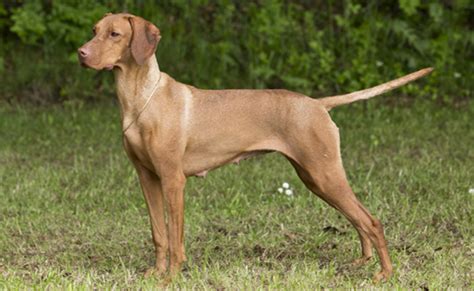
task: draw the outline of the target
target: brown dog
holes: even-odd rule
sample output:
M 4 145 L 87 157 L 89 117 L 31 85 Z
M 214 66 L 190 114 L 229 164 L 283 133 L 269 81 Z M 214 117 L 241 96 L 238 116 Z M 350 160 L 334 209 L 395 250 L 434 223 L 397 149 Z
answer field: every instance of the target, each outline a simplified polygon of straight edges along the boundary
M 341 160 L 338 129 L 327 112 L 334 107 L 381 94 L 428 74 L 432 69 L 428 68 L 375 87 L 345 95 L 315 99 L 296 93 L 284 90 L 202 90 L 178 82 L 160 70 L 154 53 L 161 36 L 158 28 L 144 19 L 128 14 L 108 14 L 94 26 L 94 38 L 78 50 L 80 63 L 97 70 L 106 69 L 114 71 L 117 93 L 121 108 L 124 147 L 137 172 L 148 207 L 156 253 L 156 266 L 147 272 L 161 274 L 167 271 L 167 255 L 169 251 L 169 270 L 172 275 L 178 273 L 185 258 L 184 247 L 183 222 L 184 202 L 183 191 L 187 176 L 204 176 L 209 170 L 259 154 L 276 151 L 282 153 L 291 163 L 306 186 L 313 192 L 344 215 L 358 231 L 362 247 L 362 257 L 356 260 L 354 264 L 363 264 L 372 257 L 372 246 L 374 246 L 381 261 L 382 270 L 375 275 L 375 280 L 388 279 L 393 273 L 381 222 L 373 217 L 357 199 L 348 183 Z M 166 226 L 165 209 L 169 220 Z

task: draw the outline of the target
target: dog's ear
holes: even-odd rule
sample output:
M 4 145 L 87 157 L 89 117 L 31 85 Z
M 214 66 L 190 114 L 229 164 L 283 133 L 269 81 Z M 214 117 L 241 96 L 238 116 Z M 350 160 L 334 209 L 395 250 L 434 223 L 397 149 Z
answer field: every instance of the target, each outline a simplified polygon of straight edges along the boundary
M 155 52 L 159 41 L 161 37 L 160 31 L 156 26 L 149 22 L 139 17 L 128 17 L 132 30 L 131 45 L 131 53 L 137 64 L 143 65 L 147 59 L 151 57 Z

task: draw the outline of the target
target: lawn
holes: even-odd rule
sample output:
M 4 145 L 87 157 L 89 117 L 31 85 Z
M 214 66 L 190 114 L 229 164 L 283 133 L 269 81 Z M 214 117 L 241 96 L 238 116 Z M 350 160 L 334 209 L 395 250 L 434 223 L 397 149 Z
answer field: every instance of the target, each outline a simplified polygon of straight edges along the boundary
M 333 110 L 332 115 L 340 129 L 343 160 L 352 187 L 366 207 L 383 222 L 395 273 L 393 279 L 382 285 L 374 285 L 370 278 L 379 268 L 377 259 L 362 268 L 353 268 L 348 264 L 361 254 L 356 232 L 342 216 L 304 188 L 288 162 L 275 153 L 212 171 L 206 179 L 189 178 L 186 188 L 185 234 L 188 260 L 182 274 L 168 287 L 192 289 L 264 289 L 367 288 L 374 286 L 391 288 L 442 289 L 449 287 L 472 289 L 474 257 L 472 206 L 474 194 L 469 194 L 469 189 L 474 187 L 474 102 L 457 108 L 438 105 L 426 101 L 401 103 L 389 107 L 380 103 L 398 97 L 386 96 Z M 111 104 L 83 105 L 72 103 L 61 107 L 3 106 L 0 111 L 0 288 L 111 288 L 148 289 L 164 283 L 156 279 L 145 279 L 142 272 L 153 263 L 154 254 L 146 208 L 135 173 L 122 148 L 118 106 Z M 288 182 L 294 190 L 293 196 L 277 193 L 283 182 Z

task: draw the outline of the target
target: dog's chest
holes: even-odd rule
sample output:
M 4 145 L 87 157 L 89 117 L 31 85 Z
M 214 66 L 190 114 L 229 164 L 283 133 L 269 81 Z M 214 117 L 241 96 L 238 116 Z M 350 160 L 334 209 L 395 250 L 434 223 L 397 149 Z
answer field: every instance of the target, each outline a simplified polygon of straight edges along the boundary
M 125 148 L 129 154 L 137 159 L 143 165 L 149 168 L 152 167 L 146 144 L 144 140 L 138 131 L 132 129 L 124 135 L 124 142 Z

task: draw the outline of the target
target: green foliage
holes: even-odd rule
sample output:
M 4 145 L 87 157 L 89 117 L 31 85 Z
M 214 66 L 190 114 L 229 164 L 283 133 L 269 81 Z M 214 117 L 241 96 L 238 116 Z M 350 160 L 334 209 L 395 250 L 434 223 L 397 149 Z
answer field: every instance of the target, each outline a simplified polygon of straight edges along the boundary
M 11 17 L 14 23 L 14 24 L 10 29 L 17 34 L 24 43 L 29 44 L 34 44 L 42 37 L 43 37 L 46 31 L 46 27 L 44 19 L 44 14 L 38 2 L 30 2 L 22 7 L 15 10 Z
M 38 102 L 62 101 L 69 99 L 99 99 L 113 95 L 112 75 L 81 69 L 77 64 L 76 49 L 90 38 L 92 25 L 107 12 L 127 11 L 144 17 L 157 24 L 163 35 L 157 54 L 162 69 L 182 81 L 206 88 L 286 88 L 314 96 L 328 95 L 362 89 L 427 66 L 434 66 L 436 71 L 423 81 L 405 87 L 398 93 L 410 96 L 423 96 L 444 101 L 455 101 L 470 97 L 474 84 L 471 68 L 465 64 L 472 56 L 474 34 L 468 20 L 472 18 L 472 10 L 466 0 L 451 3 L 436 1 L 380 0 L 359 1 L 351 0 L 315 1 L 263 0 L 259 1 L 205 0 L 193 1 L 167 0 L 157 3 L 151 0 L 93 1 L 66 0 L 61 1 L 32 0 L 13 4 L 0 4 L 0 28 L 5 36 L 0 47 L 0 72 L 4 77 L 0 82 L 0 97 L 6 99 L 17 99 Z
M 86 1 L 69 0 L 67 1 L 52 1 L 47 8 L 39 1 L 30 1 L 20 7 L 13 9 L 11 16 L 13 24 L 10 30 L 17 34 L 24 43 L 29 44 L 36 44 L 43 45 L 45 49 L 50 49 L 54 46 L 48 42 L 58 42 L 75 47 L 80 45 L 83 40 L 89 38 L 91 28 L 95 20 L 100 18 L 108 9 L 92 0 Z
M 97 5 L 95 0 L 85 1 L 68 1 L 54 2 L 51 12 L 48 18 L 48 30 L 54 38 L 74 47 L 80 46 L 82 42 L 90 36 L 92 27 L 96 19 L 100 19 L 107 11 L 106 6 Z
M 416 13 L 417 8 L 421 5 L 420 0 L 399 0 L 399 5 L 405 14 L 410 16 Z

